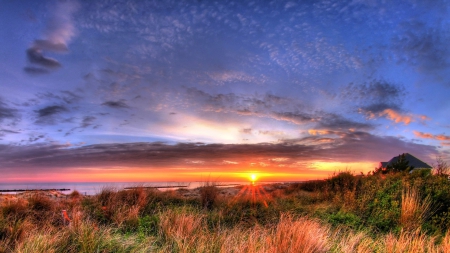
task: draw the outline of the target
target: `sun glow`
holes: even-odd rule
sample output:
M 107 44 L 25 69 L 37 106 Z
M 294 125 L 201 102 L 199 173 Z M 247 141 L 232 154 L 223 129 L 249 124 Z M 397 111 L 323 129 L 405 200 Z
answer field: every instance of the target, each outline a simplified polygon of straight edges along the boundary
M 250 174 L 250 181 L 253 183 L 251 184 L 255 184 L 255 182 L 257 179 L 257 175 L 255 174 Z

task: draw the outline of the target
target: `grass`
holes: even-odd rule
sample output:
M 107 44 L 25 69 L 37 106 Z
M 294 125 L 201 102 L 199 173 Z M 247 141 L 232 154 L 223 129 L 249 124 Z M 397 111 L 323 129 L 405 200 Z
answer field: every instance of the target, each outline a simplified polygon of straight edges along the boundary
M 222 196 L 215 185 L 205 185 L 199 189 L 199 197 L 183 197 L 179 191 L 167 191 L 163 192 L 142 188 L 127 190 L 104 189 L 95 196 L 83 196 L 78 193 L 69 194 L 66 199 L 52 199 L 44 195 L 34 194 L 27 198 L 0 204 L 0 252 L 270 252 L 450 252 L 449 214 L 450 208 L 450 184 L 445 177 L 429 175 L 397 174 L 357 176 L 345 172 L 334 175 L 326 180 L 289 185 L 285 187 L 260 188 L 244 187 L 237 196 Z M 63 222 L 62 210 L 66 210 L 71 221 L 69 226 Z
M 400 219 L 400 223 L 404 229 L 410 231 L 414 231 L 420 229 L 421 224 L 425 221 L 427 217 L 431 210 L 431 200 L 429 196 L 423 199 L 420 196 L 416 188 L 407 188 L 402 192 L 401 213 Z

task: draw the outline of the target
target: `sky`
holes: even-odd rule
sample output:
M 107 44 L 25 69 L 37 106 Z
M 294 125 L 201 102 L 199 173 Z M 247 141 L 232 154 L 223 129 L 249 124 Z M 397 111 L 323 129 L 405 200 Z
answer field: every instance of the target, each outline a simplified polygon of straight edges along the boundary
M 432 165 L 438 157 L 450 160 L 450 46 L 449 1 L 406 0 L 392 1 L 377 0 L 223 1 L 169 0 L 165 1 L 87 1 L 22 1 L 0 0 L 0 182 L 121 181 L 125 182 L 214 180 L 219 181 L 246 180 L 252 172 L 265 181 L 292 181 L 325 178 L 339 171 L 351 171 L 358 174 L 372 171 L 378 163 L 407 152 Z

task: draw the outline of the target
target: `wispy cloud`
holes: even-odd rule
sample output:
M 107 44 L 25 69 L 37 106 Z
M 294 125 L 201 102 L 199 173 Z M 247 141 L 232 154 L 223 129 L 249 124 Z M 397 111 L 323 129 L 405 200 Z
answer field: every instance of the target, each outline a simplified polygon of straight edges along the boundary
M 117 101 L 107 101 L 103 103 L 102 104 L 102 105 L 112 108 L 117 109 L 126 108 L 130 108 L 125 102 L 125 100 L 119 100 Z
M 359 102 L 366 102 L 373 103 L 378 102 L 378 103 L 382 102 L 386 103 L 394 100 L 401 103 L 406 98 L 406 92 L 403 86 L 387 82 L 383 80 L 373 80 L 369 83 L 357 84 L 351 83 L 343 87 L 340 92 L 340 97 L 344 100 L 355 100 Z
M 263 95 L 247 95 L 231 93 L 225 94 L 217 94 L 213 95 L 195 88 L 189 88 L 187 91 L 187 98 L 192 105 L 199 106 L 201 110 L 215 112 L 234 113 L 240 115 L 259 117 L 263 117 L 273 119 L 280 121 L 284 121 L 299 125 L 313 124 L 320 128 L 345 129 L 358 129 L 365 130 L 372 129 L 374 126 L 369 123 L 355 121 L 335 113 L 331 113 L 318 110 L 312 110 L 307 106 L 297 100 L 269 94 Z
M 386 109 L 379 113 L 380 116 L 387 116 L 385 117 L 395 122 L 396 123 L 403 123 L 406 125 L 410 124 L 413 120 L 413 117 L 410 115 L 405 115 L 398 112 L 394 110 L 390 109 Z
M 450 141 L 450 136 L 441 134 L 439 135 L 437 135 L 429 133 L 421 132 L 417 131 L 413 131 L 414 135 L 420 138 L 431 139 L 442 141 Z
M 395 110 L 391 109 L 386 109 L 379 113 L 379 116 L 384 116 L 388 119 L 393 121 L 396 123 L 402 123 L 408 126 L 411 122 L 416 121 L 422 121 L 420 122 L 426 121 L 431 119 L 425 115 L 405 114 L 403 114 Z
M 34 122 L 37 124 L 56 124 L 57 119 L 59 119 L 59 115 L 61 114 L 69 111 L 67 107 L 60 105 L 50 105 L 52 106 L 47 106 L 38 110 L 34 111 L 37 115 L 37 120 Z
M 394 47 L 397 51 L 397 57 L 401 60 L 424 71 L 432 71 L 445 69 L 450 65 L 448 60 L 450 53 L 450 51 L 446 45 L 449 38 L 448 33 L 442 33 L 438 27 L 432 27 L 422 21 L 416 20 L 401 23 L 401 28 L 403 33 L 394 39 Z
M 10 107 L 3 101 L 1 97 L 0 98 L 0 122 L 7 119 L 15 119 L 18 115 L 17 116 L 18 112 L 16 109 Z
M 56 5 L 52 11 L 52 14 L 46 25 L 43 35 L 44 39 L 35 40 L 30 48 L 26 49 L 27 58 L 32 65 L 24 68 L 25 72 L 32 74 L 42 74 L 50 72 L 52 70 L 60 67 L 61 63 L 55 59 L 45 56 L 44 52 L 49 52 L 62 53 L 68 51 L 68 44 L 75 34 L 75 28 L 72 16 L 78 8 L 78 3 L 74 0 L 72 1 L 60 1 L 56 2 Z

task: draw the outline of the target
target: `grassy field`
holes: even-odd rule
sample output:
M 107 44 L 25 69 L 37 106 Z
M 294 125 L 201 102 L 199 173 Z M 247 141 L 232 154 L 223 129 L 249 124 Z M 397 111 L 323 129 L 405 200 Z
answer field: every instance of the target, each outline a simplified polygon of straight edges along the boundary
M 241 188 L 239 193 L 230 195 L 218 194 L 222 190 L 210 183 L 199 189 L 198 196 L 183 197 L 186 190 L 160 192 L 155 190 L 140 188 L 129 190 L 104 189 L 95 196 L 83 196 L 75 191 L 64 199 L 53 199 L 41 194 L 35 194 L 23 199 L 1 203 L 0 216 L 0 252 L 302 252 L 450 252 L 450 183 L 445 176 L 431 175 L 428 170 L 411 173 L 402 173 L 356 176 L 348 172 L 338 173 L 326 180 L 294 184 L 284 184 L 265 186 L 246 186 Z M 62 216 L 62 210 L 67 210 L 70 223 Z

